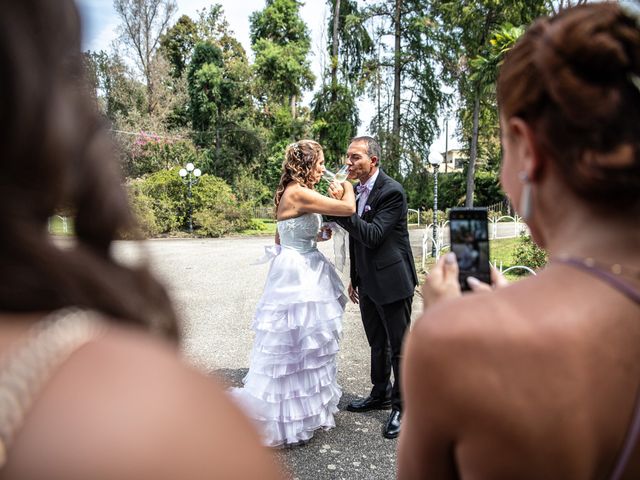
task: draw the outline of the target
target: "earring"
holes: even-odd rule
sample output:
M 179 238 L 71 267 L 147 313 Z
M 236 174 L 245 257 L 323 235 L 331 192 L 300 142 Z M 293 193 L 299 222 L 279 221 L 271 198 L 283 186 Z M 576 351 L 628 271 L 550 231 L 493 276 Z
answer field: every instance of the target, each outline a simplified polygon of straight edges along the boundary
M 519 208 L 521 217 L 526 221 L 527 221 L 531 218 L 532 214 L 533 205 L 532 200 L 532 185 L 526 172 L 523 171 L 519 173 L 519 177 L 523 185 L 521 193 L 520 202 Z

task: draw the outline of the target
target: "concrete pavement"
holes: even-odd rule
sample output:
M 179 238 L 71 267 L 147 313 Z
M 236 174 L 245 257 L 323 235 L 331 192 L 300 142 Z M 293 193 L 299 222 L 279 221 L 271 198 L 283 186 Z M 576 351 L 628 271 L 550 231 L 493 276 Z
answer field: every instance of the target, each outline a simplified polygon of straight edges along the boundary
M 184 322 L 184 353 L 191 361 L 204 371 L 219 378 L 226 385 L 238 386 L 247 371 L 253 336 L 250 326 L 255 307 L 262 292 L 269 264 L 252 265 L 264 252 L 264 246 L 274 242 L 271 237 L 239 237 L 220 239 L 160 239 L 147 241 L 143 247 L 133 242 L 119 242 L 116 246 L 116 255 L 128 263 L 147 258 L 154 271 L 166 284 Z M 308 445 L 275 451 L 277 456 L 289 471 L 287 479 L 387 479 L 395 477 L 397 440 L 385 440 L 380 433 L 389 412 L 376 411 L 359 414 L 344 411 L 347 404 L 356 397 L 368 395 L 371 385 L 369 379 L 369 349 L 356 304 L 348 304 L 343 321 L 344 330 L 338 362 L 338 381 L 344 391 L 334 430 L 317 432 Z M 419 251 L 423 229 L 412 231 L 412 246 Z M 332 260 L 332 242 L 320 243 L 320 249 Z M 413 318 L 420 314 L 422 306 L 419 297 L 414 297 Z M 349 282 L 343 273 L 345 285 Z M 348 278 L 348 267 L 344 269 Z

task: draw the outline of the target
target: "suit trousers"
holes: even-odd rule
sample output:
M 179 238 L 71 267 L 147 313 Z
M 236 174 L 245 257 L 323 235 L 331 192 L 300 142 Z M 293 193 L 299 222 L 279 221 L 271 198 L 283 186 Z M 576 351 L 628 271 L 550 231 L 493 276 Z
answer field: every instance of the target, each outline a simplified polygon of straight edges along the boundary
M 392 408 L 402 410 L 402 402 L 400 392 L 400 364 L 402 345 L 405 334 L 410 324 L 413 296 L 398 301 L 383 305 L 378 305 L 364 293 L 359 294 L 359 304 L 364 328 L 371 350 L 371 381 L 373 385 L 371 396 L 375 398 L 391 399 Z M 391 370 L 394 375 L 394 382 L 391 384 Z

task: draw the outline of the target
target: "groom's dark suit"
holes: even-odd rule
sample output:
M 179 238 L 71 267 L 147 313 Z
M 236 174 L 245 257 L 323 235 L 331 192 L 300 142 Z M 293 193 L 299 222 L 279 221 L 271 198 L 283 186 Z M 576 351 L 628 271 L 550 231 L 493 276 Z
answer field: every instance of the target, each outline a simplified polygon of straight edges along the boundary
M 410 323 L 412 298 L 417 280 L 407 227 L 407 202 L 403 187 L 380 170 L 378 176 L 368 197 L 361 218 L 356 213 L 350 217 L 333 219 L 349 233 L 349 247 L 351 259 L 351 282 L 353 288 L 358 288 L 360 309 L 365 330 L 371 350 L 371 380 L 373 384 L 372 397 L 382 399 L 391 398 L 393 408 L 401 410 L 399 365 L 403 337 Z M 391 369 L 393 369 L 395 380 L 392 389 L 390 379 Z

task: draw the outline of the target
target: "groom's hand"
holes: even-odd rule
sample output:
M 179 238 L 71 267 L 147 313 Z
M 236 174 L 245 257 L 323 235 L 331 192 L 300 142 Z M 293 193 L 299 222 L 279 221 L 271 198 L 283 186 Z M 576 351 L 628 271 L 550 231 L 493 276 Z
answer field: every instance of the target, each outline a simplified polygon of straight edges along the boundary
M 348 295 L 352 302 L 356 304 L 359 304 L 359 296 L 357 287 L 353 287 L 351 281 L 348 286 Z

